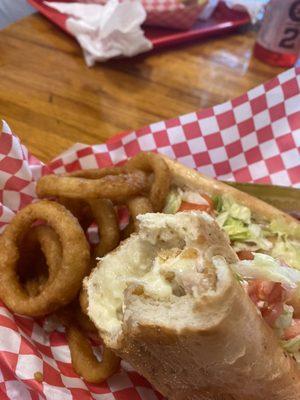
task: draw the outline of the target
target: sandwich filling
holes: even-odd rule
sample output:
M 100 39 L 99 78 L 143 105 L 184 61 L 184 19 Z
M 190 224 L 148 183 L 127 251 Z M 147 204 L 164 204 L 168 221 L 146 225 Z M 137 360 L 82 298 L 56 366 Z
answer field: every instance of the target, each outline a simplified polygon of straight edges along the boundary
M 207 195 L 192 191 L 189 189 L 173 188 L 167 199 L 164 212 L 169 213 L 176 213 L 184 209 L 205 211 L 214 217 L 219 225 L 229 236 L 231 244 L 241 261 L 231 266 L 240 282 L 268 325 L 272 328 L 281 341 L 284 348 L 300 362 L 300 231 L 299 227 L 290 227 L 281 220 L 265 221 L 257 221 L 249 208 L 236 202 L 226 195 L 220 195 L 210 199 Z
M 154 301 L 172 303 L 176 302 L 176 307 L 180 307 L 180 298 L 197 298 L 212 291 L 216 291 L 218 286 L 217 269 L 221 259 L 229 264 L 233 273 L 257 308 L 265 322 L 272 328 L 286 350 L 300 362 L 300 271 L 288 265 L 282 257 L 275 257 L 271 251 L 278 248 L 279 238 L 288 242 L 288 234 L 278 234 L 277 242 L 273 240 L 270 233 L 275 227 L 275 223 L 268 228 L 254 220 L 248 208 L 237 204 L 226 198 L 222 199 L 215 208 L 212 201 L 208 198 L 192 192 L 179 190 L 171 192 L 163 214 L 153 213 L 138 216 L 140 229 L 138 234 L 134 234 L 116 250 L 102 259 L 98 267 L 91 275 L 86 286 L 90 292 L 89 299 L 89 315 L 103 334 L 118 336 L 121 332 L 126 306 L 126 296 L 131 293 L 140 295 Z M 243 259 L 238 260 L 235 252 Z M 229 246 L 228 235 L 232 246 Z
M 236 202 L 231 198 L 225 195 L 220 195 L 210 199 L 207 195 L 192 191 L 188 189 L 173 188 L 169 193 L 164 210 L 165 213 L 174 213 L 185 210 L 199 210 L 207 212 L 214 216 L 220 227 L 228 234 L 234 249 L 239 252 L 252 251 L 265 253 L 279 259 L 286 264 L 294 268 L 300 269 L 300 230 L 299 226 L 292 228 L 279 219 L 271 221 L 258 221 L 251 212 L 249 208 Z
M 227 237 L 218 227 L 213 218 L 207 214 L 195 211 L 178 213 L 174 215 L 152 213 L 139 216 L 140 229 L 138 234 L 134 234 L 115 251 L 104 257 L 88 279 L 86 286 L 88 291 L 89 303 L 88 313 L 103 334 L 117 335 L 121 332 L 126 305 L 126 295 L 131 293 L 141 295 L 151 301 L 164 302 L 169 304 L 176 303 L 177 308 L 187 297 L 195 298 L 216 290 L 218 283 L 216 268 L 213 263 L 214 258 L 221 256 L 224 261 L 236 261 L 237 257 L 230 247 Z

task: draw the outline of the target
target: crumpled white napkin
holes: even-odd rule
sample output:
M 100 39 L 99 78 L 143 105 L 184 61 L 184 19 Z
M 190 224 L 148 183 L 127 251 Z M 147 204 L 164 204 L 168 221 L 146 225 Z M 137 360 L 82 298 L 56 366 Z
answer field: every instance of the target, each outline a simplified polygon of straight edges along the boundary
M 66 25 L 67 29 L 74 35 L 82 47 L 85 60 L 88 66 L 93 66 L 96 61 L 105 61 L 111 58 L 119 56 L 125 56 L 130 57 L 149 50 L 153 47 L 152 43 L 146 38 L 140 25 L 146 20 L 146 12 L 140 0 L 125 0 L 120 3 L 118 0 L 109 0 L 105 5 L 95 4 L 70 3 L 52 2 L 45 2 L 46 5 L 71 16 L 67 20 Z

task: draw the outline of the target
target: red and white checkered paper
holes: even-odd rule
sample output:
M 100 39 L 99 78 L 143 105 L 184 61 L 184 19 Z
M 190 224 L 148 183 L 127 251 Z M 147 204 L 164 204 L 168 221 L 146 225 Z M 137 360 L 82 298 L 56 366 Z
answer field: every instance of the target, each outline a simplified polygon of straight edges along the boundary
M 141 150 L 160 152 L 208 175 L 222 179 L 252 182 L 263 182 L 296 187 L 300 187 L 300 69 L 291 69 L 271 81 L 252 90 L 236 99 L 206 110 L 198 111 L 169 120 L 155 123 L 138 130 L 112 138 L 107 143 L 92 146 L 77 144 L 46 166 L 29 154 L 27 150 L 11 132 L 6 124 L 0 139 L 0 203 L 0 220 L 2 230 L 16 212 L 35 198 L 35 181 L 43 174 L 51 172 L 60 173 L 77 169 L 101 167 L 118 163 L 136 154 Z M 76 399 L 119 400 L 155 400 L 162 399 L 161 395 L 154 391 L 148 383 L 128 366 L 124 364 L 122 370 L 100 385 L 92 385 L 83 381 L 73 372 L 70 362 L 70 356 L 63 331 L 57 331 L 47 334 L 42 327 L 42 322 L 11 314 L 2 303 L 0 305 L 0 399 L 37 400 L 41 399 L 62 400 Z M 38 371 L 42 372 L 44 377 L 43 383 L 39 383 L 34 380 L 34 374 Z
M 192 0 L 185 2 L 178 0 L 141 0 L 142 3 L 147 13 L 147 17 L 144 25 L 153 26 L 158 26 L 179 29 L 189 29 L 197 20 L 201 12 L 207 3 L 207 0 L 197 1 L 199 0 Z M 108 0 L 71 0 L 82 3 L 92 3 L 105 4 Z
M 197 1 L 199 0 L 191 0 L 187 3 L 177 0 L 141 0 L 147 14 L 146 20 L 144 24 L 148 26 L 157 26 L 185 30 L 191 28 L 197 20 L 207 3 L 207 0 Z M 63 2 L 71 2 L 105 4 L 108 0 L 48 0 L 46 1 Z M 27 1 L 35 7 L 39 4 L 45 9 L 44 0 L 29 0 Z M 61 14 L 64 16 L 63 21 L 59 21 L 64 25 L 66 24 L 67 14 Z
M 199 4 L 201 3 L 196 0 L 191 1 L 187 4 L 177 0 L 141 0 L 144 6 L 147 13 L 147 17 L 144 25 L 154 26 L 158 26 L 171 28 L 178 29 L 188 29 L 192 27 L 197 20 L 206 3 Z

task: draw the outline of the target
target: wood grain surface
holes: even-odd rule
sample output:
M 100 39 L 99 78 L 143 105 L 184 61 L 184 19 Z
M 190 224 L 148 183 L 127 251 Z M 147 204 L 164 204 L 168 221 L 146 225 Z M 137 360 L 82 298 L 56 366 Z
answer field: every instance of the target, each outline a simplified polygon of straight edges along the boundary
M 182 114 L 214 105 L 235 97 L 280 73 L 281 69 L 268 66 L 252 57 L 252 50 L 256 34 L 248 27 L 237 32 L 129 59 L 113 61 L 98 65 L 93 68 L 86 67 L 79 47 L 73 38 L 68 36 L 40 15 L 32 15 L 0 32 L 0 116 L 7 121 L 13 130 L 36 156 L 45 161 L 49 160 L 76 142 L 92 143 L 100 143 L 118 132 L 137 128 L 159 120 L 171 118 Z

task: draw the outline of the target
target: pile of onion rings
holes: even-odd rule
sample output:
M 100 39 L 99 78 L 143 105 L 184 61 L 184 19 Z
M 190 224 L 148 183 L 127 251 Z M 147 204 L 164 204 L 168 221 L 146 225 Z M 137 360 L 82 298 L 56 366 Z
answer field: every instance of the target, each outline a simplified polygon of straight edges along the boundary
M 83 170 L 61 175 L 46 175 L 37 182 L 36 192 L 40 200 L 23 208 L 12 220 L 0 237 L 0 297 L 7 307 L 14 312 L 32 317 L 42 317 L 53 313 L 65 327 L 74 370 L 87 381 L 93 383 L 101 383 L 118 369 L 120 360 L 110 349 L 104 347 L 101 362 L 96 358 L 88 335 L 97 335 L 97 330 L 86 314 L 87 304 L 85 294 L 82 290 L 82 281 L 96 264 L 98 258 L 102 257 L 119 245 L 120 241 L 138 229 L 137 215 L 145 213 L 162 211 L 170 186 L 170 172 L 163 158 L 153 153 L 140 153 L 121 167 Z M 124 207 L 129 211 L 128 225 L 121 231 L 118 215 L 118 209 Z M 88 241 L 88 231 L 92 225 L 97 226 L 99 241 L 92 244 Z

